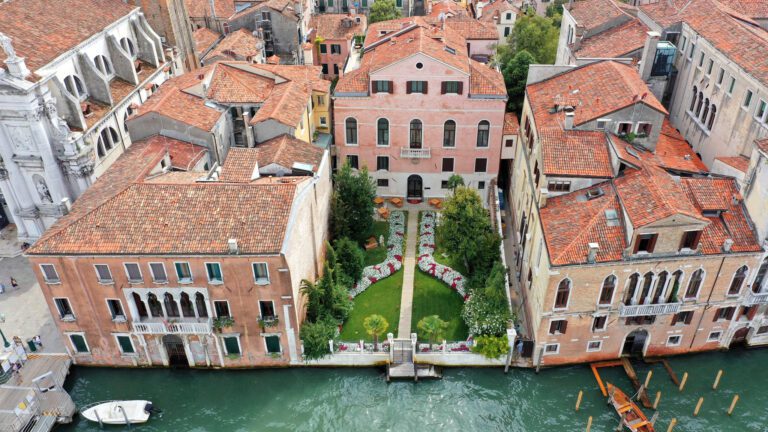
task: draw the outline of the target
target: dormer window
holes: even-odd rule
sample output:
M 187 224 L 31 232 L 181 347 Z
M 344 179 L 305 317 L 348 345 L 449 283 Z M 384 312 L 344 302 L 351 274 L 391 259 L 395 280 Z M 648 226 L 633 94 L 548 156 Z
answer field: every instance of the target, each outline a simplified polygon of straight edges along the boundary
M 680 246 L 680 250 L 686 249 L 693 250 L 697 250 L 699 242 L 701 237 L 702 231 L 686 231 L 683 235 Z
M 636 237 L 635 248 L 634 253 L 652 253 L 654 250 L 658 235 L 656 234 L 641 234 Z
M 628 134 L 631 132 L 632 128 L 632 123 L 625 122 L 621 122 L 618 126 L 617 133 L 619 136 L 623 136 Z
M 641 136 L 648 136 L 651 134 L 652 128 L 652 124 L 650 123 L 639 123 L 638 125 L 637 134 Z

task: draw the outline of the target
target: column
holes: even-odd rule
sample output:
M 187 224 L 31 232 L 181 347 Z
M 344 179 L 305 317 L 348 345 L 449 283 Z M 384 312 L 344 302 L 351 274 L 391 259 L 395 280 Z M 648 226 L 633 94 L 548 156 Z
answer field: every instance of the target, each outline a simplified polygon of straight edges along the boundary
M 182 337 L 183 343 L 189 366 L 193 368 L 196 364 L 193 353 L 192 352 L 189 346 L 189 344 L 188 335 L 184 334 Z

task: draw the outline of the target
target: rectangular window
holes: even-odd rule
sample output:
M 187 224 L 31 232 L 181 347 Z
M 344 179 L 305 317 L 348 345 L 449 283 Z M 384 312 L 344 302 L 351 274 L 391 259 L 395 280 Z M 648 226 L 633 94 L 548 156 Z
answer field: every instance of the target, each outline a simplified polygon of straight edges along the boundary
M 322 64 L 321 67 L 322 71 L 321 69 L 322 74 L 327 75 L 328 73 L 328 64 Z
M 756 111 L 755 117 L 762 122 L 766 121 L 765 120 L 766 107 L 768 104 L 763 99 L 759 100 L 758 107 Z
M 724 79 L 725 72 L 724 69 L 720 68 L 719 71 L 717 81 L 717 85 L 721 85 Z
M 88 353 L 89 349 L 86 341 L 84 335 L 78 334 L 70 334 L 69 337 L 71 342 L 74 349 L 77 353 Z
M 185 262 L 175 262 L 175 268 L 176 272 L 179 283 L 191 283 L 193 280 L 189 263 Z
M 487 168 L 487 159 L 485 158 L 476 158 L 475 163 L 475 168 L 474 172 L 478 173 L 482 173 L 486 172 Z
M 377 156 L 377 170 L 383 170 L 388 171 L 389 169 L 389 157 L 387 156 Z
M 138 263 L 124 263 L 124 265 L 128 279 L 129 283 L 138 283 L 142 282 L 142 276 L 140 268 Z
M 571 181 L 548 181 L 548 188 L 549 192 L 570 192 Z
M 729 321 L 732 319 L 736 309 L 736 307 L 727 307 L 723 308 L 720 308 L 716 311 L 714 319 L 715 322 L 720 321 Z
M 44 277 L 45 282 L 50 283 L 60 283 L 60 279 L 58 274 L 53 264 L 41 264 L 40 267 Z
M 633 123 L 624 122 L 620 122 L 618 125 L 617 131 L 618 135 L 625 135 L 629 134 L 632 130 Z
M 599 341 L 589 341 L 587 347 L 587 352 L 596 352 L 601 351 L 602 345 L 602 341 L 597 340 Z
M 267 353 L 281 353 L 280 338 L 276 335 L 265 336 L 265 342 Z
M 550 323 L 549 334 L 552 335 L 565 334 L 567 329 L 567 320 L 551 320 Z
M 730 77 L 730 81 L 727 93 L 730 95 L 731 93 L 732 95 L 735 85 L 735 81 L 736 83 L 735 77 Z
M 597 120 L 596 127 L 599 130 L 604 130 L 607 128 L 609 120 Z
M 112 321 L 125 321 L 125 314 L 120 300 L 116 299 L 107 299 L 107 303 L 110 313 Z
M 227 355 L 240 355 L 241 353 L 239 341 L 239 336 L 225 336 L 221 339 L 223 339 L 225 350 Z
M 255 283 L 261 285 L 270 283 L 267 264 L 262 262 L 263 263 L 253 263 L 252 265 Z
M 319 121 L 320 119 L 320 127 L 327 127 L 327 118 L 323 116 L 320 116 Z
M 544 355 L 554 355 L 559 353 L 559 350 L 560 344 L 546 344 L 544 348 Z
M 54 298 L 53 300 L 59 314 L 60 319 L 67 321 L 68 320 L 74 320 L 74 314 L 72 309 L 67 298 Z
M 392 83 L 391 81 L 387 81 L 375 80 L 377 81 L 373 81 L 374 94 L 375 93 L 392 93 Z
M 449 189 L 448 181 L 444 180 L 445 181 L 441 181 L 441 189 Z
M 641 136 L 646 136 L 644 137 L 650 136 L 652 129 L 652 124 L 650 123 L 638 123 L 637 134 Z
M 671 347 L 675 346 L 679 346 L 681 343 L 682 336 L 680 335 L 673 335 L 668 337 L 667 341 L 666 346 Z
M 114 282 L 109 266 L 105 264 L 96 264 L 94 265 L 97 276 L 97 280 L 101 283 L 109 284 Z
M 267 318 L 273 318 L 276 316 L 274 306 L 274 302 L 270 300 L 265 301 L 259 301 L 260 316 L 264 319 Z
M 359 166 L 358 161 L 358 156 L 356 155 L 347 155 L 347 162 L 351 168 L 356 169 L 358 169 Z
M 656 234 L 641 234 L 636 237 L 635 253 L 641 252 L 652 253 L 654 249 L 658 235 Z
M 742 106 L 746 108 L 750 106 L 751 104 L 751 100 L 753 96 L 753 92 L 751 90 L 747 90 L 745 96 Z
M 721 331 L 714 331 L 710 333 L 707 340 L 709 342 L 717 342 L 720 340 L 722 333 Z
M 505 147 L 509 148 L 514 146 L 514 139 L 509 139 L 505 140 Z
M 450 157 L 452 158 L 443 158 L 442 161 L 442 172 L 453 172 L 454 170 L 454 158 Z
M 694 54 L 695 48 L 695 44 L 692 43 L 689 48 L 688 57 L 688 59 L 692 59 Z
M 704 52 L 701 52 L 700 55 L 698 65 L 699 67 L 703 67 L 705 56 Z
M 674 325 L 681 323 L 687 325 L 691 323 L 693 318 L 694 312 L 692 311 L 683 311 L 673 315 L 671 324 Z
M 227 300 L 218 300 L 213 302 L 214 306 L 215 314 L 216 317 L 231 317 L 229 306 Z
M 686 231 L 683 235 L 681 242 L 680 249 L 681 250 L 683 249 L 696 250 L 700 241 L 702 231 Z
M 116 339 L 120 350 L 122 354 L 135 354 L 135 349 L 129 335 L 116 335 Z
M 442 83 L 442 94 L 462 94 L 462 82 L 458 81 L 446 81 Z
M 389 185 L 389 180 L 387 179 L 377 179 L 377 186 L 380 187 L 388 187 Z
M 335 75 L 339 75 L 339 65 L 337 64 L 333 64 L 333 74 Z
M 478 184 L 478 189 L 482 190 L 485 189 L 485 181 L 479 181 Z
M 713 61 L 711 58 L 708 63 L 707 70 L 707 75 L 710 75 L 712 71 L 714 62 Z
M 504 36 L 505 38 L 509 36 L 510 32 L 510 27 L 506 26 L 504 28 Z
M 320 53 L 322 54 L 326 54 L 327 52 L 327 45 L 325 44 L 320 44 Z
M 341 54 L 341 46 L 338 44 L 332 44 L 331 47 L 331 54 Z
M 396 0 L 396 7 L 401 8 L 402 8 L 403 4 L 402 0 Z
M 416 93 L 427 94 L 427 86 L 428 86 L 426 81 L 407 81 L 407 94 Z
M 606 314 L 601 316 L 597 316 L 593 318 L 592 330 L 593 332 L 598 331 L 604 331 L 606 328 L 607 322 L 607 318 Z
M 205 263 L 208 279 L 209 282 L 215 284 L 219 284 L 223 283 L 223 278 L 220 263 Z
M 316 104 L 319 106 L 324 106 L 324 97 L 322 96 L 317 96 L 316 99 Z
M 152 275 L 154 283 L 167 283 L 168 281 L 167 275 L 163 263 L 150 263 L 149 265 Z
M 681 41 L 679 48 L 682 54 L 685 50 L 687 40 L 686 36 L 682 36 Z

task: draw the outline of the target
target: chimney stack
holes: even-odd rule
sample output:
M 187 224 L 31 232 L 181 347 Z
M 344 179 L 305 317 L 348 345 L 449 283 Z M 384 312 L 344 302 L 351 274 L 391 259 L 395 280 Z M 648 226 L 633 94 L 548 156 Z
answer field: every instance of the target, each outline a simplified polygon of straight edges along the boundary
M 574 120 L 575 114 L 573 110 L 569 110 L 565 112 L 565 120 L 564 129 L 567 130 L 572 130 L 574 126 Z
M 734 242 L 732 239 L 729 238 L 725 240 L 722 247 L 723 251 L 723 252 L 728 253 L 730 252 Z
M 71 210 L 71 203 L 69 198 L 65 197 L 66 198 L 62 198 L 61 203 L 63 212 L 66 216 Z
M 591 243 L 588 243 L 589 250 L 587 259 L 588 263 L 595 263 L 596 261 L 596 256 L 599 250 L 599 244 L 590 242 Z
M 232 238 L 228 240 L 228 243 L 229 253 L 235 255 L 239 253 L 239 250 L 237 240 L 233 238 Z

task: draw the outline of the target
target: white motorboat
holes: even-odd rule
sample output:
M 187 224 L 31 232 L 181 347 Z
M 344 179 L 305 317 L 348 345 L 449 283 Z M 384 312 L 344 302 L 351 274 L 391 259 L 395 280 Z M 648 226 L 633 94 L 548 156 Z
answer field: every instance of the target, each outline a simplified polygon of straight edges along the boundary
M 88 406 L 81 410 L 82 416 L 91 421 L 103 424 L 134 424 L 145 423 L 148 419 L 153 409 L 152 402 L 144 400 L 128 400 L 126 401 L 107 401 Z

